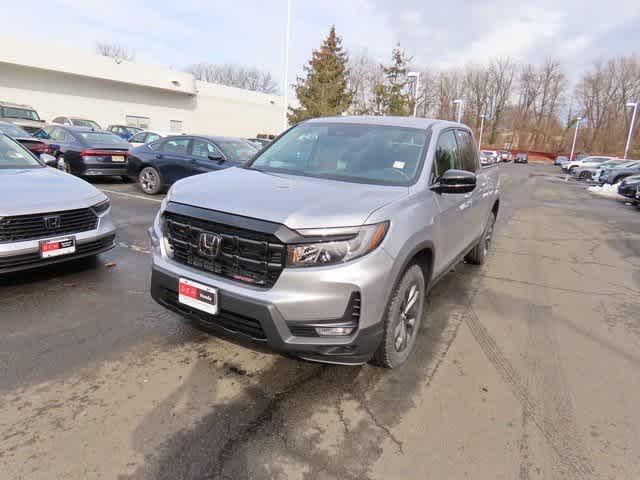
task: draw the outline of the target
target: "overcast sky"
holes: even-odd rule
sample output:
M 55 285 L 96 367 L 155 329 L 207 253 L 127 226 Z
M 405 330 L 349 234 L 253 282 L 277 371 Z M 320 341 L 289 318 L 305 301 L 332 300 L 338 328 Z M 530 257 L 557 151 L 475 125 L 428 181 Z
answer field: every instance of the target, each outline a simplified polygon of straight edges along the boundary
M 569 76 L 599 59 L 616 54 L 640 53 L 640 0 L 540 0 L 525 2 L 498 0 L 453 0 L 433 2 L 422 0 L 293 0 L 290 75 L 292 80 L 327 33 L 330 25 L 334 23 L 348 50 L 357 53 L 365 50 L 378 61 L 386 61 L 394 45 L 399 42 L 416 63 L 440 67 L 463 65 L 469 62 L 482 62 L 492 57 L 509 56 L 521 61 L 535 62 L 552 55 L 565 63 Z M 195 62 L 236 63 L 271 71 L 280 83 L 284 61 L 284 36 L 287 0 L 144 0 L 50 0 L 20 1 L 10 0 L 2 6 L 3 32 L 29 39 L 93 50 L 96 41 L 110 41 L 120 43 L 135 50 L 137 61 L 181 68 Z

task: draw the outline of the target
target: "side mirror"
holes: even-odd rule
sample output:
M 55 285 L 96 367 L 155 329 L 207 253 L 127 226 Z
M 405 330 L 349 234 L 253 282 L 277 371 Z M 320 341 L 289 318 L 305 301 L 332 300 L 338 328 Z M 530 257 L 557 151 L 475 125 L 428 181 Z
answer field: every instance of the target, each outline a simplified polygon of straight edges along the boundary
M 46 153 L 41 153 L 39 159 L 43 162 L 48 166 L 50 167 L 54 167 L 54 169 L 57 165 L 57 161 L 56 157 Z
M 461 170 L 451 169 L 446 171 L 445 171 L 435 184 L 431 186 L 431 190 L 441 194 L 445 193 L 450 194 L 464 194 L 473 191 L 476 187 L 477 180 L 476 175 L 472 172 Z
M 208 156 L 209 160 L 214 161 L 220 162 L 224 162 L 225 160 L 223 156 L 219 154 L 211 154 L 209 155 Z

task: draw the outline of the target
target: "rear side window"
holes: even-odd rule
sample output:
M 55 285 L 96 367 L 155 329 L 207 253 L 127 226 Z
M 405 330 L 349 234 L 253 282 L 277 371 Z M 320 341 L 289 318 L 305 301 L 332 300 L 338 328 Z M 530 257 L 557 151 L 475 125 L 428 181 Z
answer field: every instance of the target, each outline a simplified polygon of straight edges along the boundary
M 140 133 L 131 137 L 129 140 L 130 143 L 145 143 L 145 137 L 148 135 L 145 133 Z
M 145 141 L 148 143 L 149 142 L 155 142 L 155 141 L 160 139 L 161 138 L 160 135 L 153 133 L 148 133 Z
M 447 130 L 439 136 L 436 148 L 433 171 L 434 178 L 440 177 L 444 172 L 450 169 L 461 169 L 462 165 L 459 157 L 457 144 L 454 131 L 452 130 Z
M 458 146 L 458 150 L 462 165 L 462 169 L 471 172 L 475 172 L 479 169 L 478 159 L 478 155 L 475 144 L 471 135 L 469 132 L 462 130 L 456 130 L 456 135 Z
M 169 139 L 164 142 L 161 147 L 160 150 L 166 153 L 176 154 L 183 155 L 187 155 L 188 151 L 188 147 L 190 140 L 189 138 L 180 138 L 178 139 Z

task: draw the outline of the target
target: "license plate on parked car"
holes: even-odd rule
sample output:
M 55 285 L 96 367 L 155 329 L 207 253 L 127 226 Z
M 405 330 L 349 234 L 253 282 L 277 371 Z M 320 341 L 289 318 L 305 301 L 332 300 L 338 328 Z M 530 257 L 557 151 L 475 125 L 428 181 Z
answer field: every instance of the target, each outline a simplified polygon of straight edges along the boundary
M 190 307 L 203 311 L 212 315 L 216 315 L 218 312 L 218 304 L 217 299 L 218 293 L 218 289 L 189 280 L 181 278 L 179 281 L 179 302 Z
M 56 239 L 40 241 L 39 247 L 41 258 L 50 258 L 73 253 L 76 251 L 75 240 L 74 236 Z
M 113 163 L 114 162 L 123 162 L 125 161 L 125 157 L 120 155 L 116 155 L 111 157 Z

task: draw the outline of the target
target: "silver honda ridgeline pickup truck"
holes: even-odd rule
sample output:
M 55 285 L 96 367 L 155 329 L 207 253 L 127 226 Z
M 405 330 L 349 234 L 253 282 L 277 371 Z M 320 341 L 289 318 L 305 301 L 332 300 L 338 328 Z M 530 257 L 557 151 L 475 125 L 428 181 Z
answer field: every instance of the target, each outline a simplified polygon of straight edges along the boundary
M 369 361 L 390 368 L 404 364 L 413 349 L 423 314 L 425 293 L 462 258 L 475 265 L 484 263 L 499 207 L 497 167 L 480 168 L 478 151 L 470 129 L 460 123 L 404 117 L 340 117 L 309 120 L 292 128 L 243 166 L 183 179 L 170 188 L 150 231 L 153 258 L 151 294 L 157 302 L 206 328 L 220 329 L 266 343 L 274 350 L 310 360 L 340 364 L 361 364 Z

